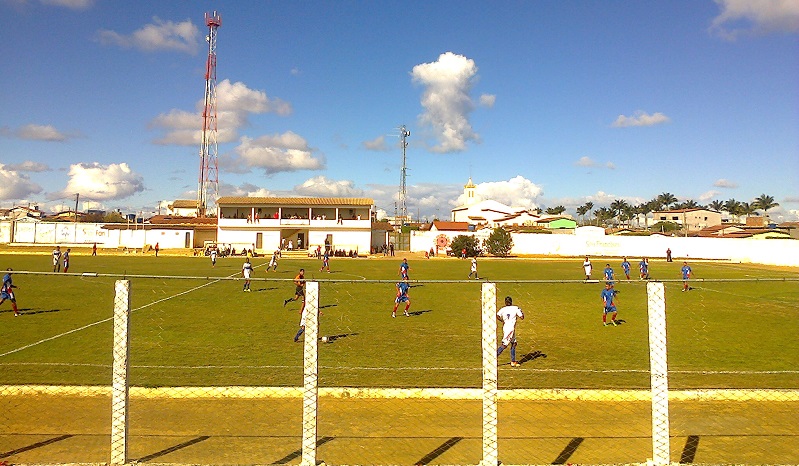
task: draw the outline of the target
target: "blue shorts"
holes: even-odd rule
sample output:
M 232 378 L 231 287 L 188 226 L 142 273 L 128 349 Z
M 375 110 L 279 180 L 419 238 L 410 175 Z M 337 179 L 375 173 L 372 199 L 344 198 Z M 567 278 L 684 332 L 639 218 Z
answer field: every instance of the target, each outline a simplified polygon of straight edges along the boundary
M 604 308 L 604 312 L 605 314 L 610 313 L 617 312 L 617 310 L 616 306 L 608 306 Z
M 405 296 L 401 296 L 396 298 L 395 303 L 409 302 L 409 297 Z
M 1 292 L 0 295 L 0 299 L 5 300 L 9 300 L 13 302 L 15 302 L 15 297 L 13 293 Z

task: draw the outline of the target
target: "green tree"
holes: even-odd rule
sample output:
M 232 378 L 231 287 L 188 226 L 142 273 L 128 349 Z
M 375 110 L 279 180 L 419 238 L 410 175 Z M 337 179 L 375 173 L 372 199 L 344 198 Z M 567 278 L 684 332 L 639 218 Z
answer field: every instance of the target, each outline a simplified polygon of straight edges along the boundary
M 724 209 L 724 202 L 719 200 L 715 200 L 710 203 L 709 203 L 707 207 L 711 209 L 719 212 Z
M 454 254 L 459 257 L 463 249 L 466 249 L 466 253 L 467 257 L 475 257 L 481 255 L 482 253 L 479 239 L 472 235 L 458 235 L 451 242 L 450 246 Z
M 583 223 L 585 214 L 589 211 L 588 207 L 584 205 L 576 207 L 576 212 L 578 216 L 578 218 L 581 218 L 581 224 Z
M 669 208 L 673 204 L 677 203 L 678 199 L 672 193 L 664 192 L 657 197 L 657 199 L 661 204 L 665 208 Z
M 513 245 L 513 241 L 510 233 L 501 227 L 496 227 L 485 241 L 485 245 L 486 251 L 495 256 L 506 257 L 509 255 Z
M 586 212 L 589 213 L 589 225 L 590 223 L 590 214 L 593 210 L 594 206 L 593 202 L 587 201 L 584 205 L 586 209 Z
M 558 206 L 546 209 L 546 213 L 550 215 L 559 215 L 563 213 L 566 209 L 563 205 L 559 205 Z
M 774 207 L 778 207 L 780 204 L 775 201 L 773 196 L 768 196 L 770 195 L 762 194 L 754 200 L 753 205 L 755 205 L 757 209 L 762 209 L 765 215 L 768 215 L 767 212 L 770 209 Z
M 741 202 L 731 198 L 724 203 L 724 209 L 732 216 L 736 219 L 737 223 L 741 214 Z

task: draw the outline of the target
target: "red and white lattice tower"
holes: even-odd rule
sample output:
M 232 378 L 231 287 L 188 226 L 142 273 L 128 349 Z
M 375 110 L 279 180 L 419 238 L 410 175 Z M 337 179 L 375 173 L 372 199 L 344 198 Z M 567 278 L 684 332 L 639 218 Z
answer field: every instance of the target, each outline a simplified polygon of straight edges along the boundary
M 214 212 L 216 201 L 218 197 L 218 182 L 217 105 L 216 86 L 217 82 L 216 69 L 216 45 L 217 29 L 221 24 L 221 18 L 216 11 L 212 14 L 205 13 L 205 22 L 208 28 L 208 34 L 206 38 L 209 45 L 205 76 L 206 84 L 205 88 L 204 105 L 202 116 L 202 130 L 200 152 L 200 165 L 197 204 L 197 217 L 207 217 L 209 212 Z

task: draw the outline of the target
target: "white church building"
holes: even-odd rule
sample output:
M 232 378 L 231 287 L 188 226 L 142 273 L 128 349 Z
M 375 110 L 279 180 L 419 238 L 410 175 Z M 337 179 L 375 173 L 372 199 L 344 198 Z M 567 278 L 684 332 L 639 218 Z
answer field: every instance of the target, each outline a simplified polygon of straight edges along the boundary
M 466 222 L 473 225 L 485 225 L 492 228 L 500 224 L 506 223 L 507 219 L 518 217 L 524 215 L 531 215 L 526 208 L 520 207 L 511 207 L 494 200 L 486 200 L 478 201 L 476 195 L 476 186 L 470 177 L 468 182 L 464 187 L 465 204 L 455 207 L 451 212 L 451 221 L 456 222 Z

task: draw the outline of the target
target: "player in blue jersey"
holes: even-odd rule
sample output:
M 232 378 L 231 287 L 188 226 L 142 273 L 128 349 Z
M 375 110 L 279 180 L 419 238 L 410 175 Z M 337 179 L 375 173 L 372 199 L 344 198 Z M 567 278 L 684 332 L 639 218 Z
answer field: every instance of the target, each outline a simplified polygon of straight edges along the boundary
M 405 257 L 400 265 L 399 270 L 400 276 L 404 279 L 408 279 L 409 277 L 408 273 L 410 268 L 406 258 Z
M 405 303 L 404 315 L 407 317 L 409 316 L 408 310 L 409 310 L 411 303 L 408 293 L 410 286 L 408 282 L 408 277 L 404 276 L 401 282 L 396 283 L 396 287 L 397 291 L 394 306 L 392 312 L 392 318 L 395 318 L 397 309 L 400 303 Z
M 284 300 L 284 308 L 290 301 L 302 300 L 304 307 L 305 286 L 304 269 L 300 269 L 298 275 L 294 279 L 295 289 L 295 293 L 294 297 Z
M 12 288 L 17 288 L 17 286 L 13 285 L 12 276 L 12 269 L 8 268 L 6 273 L 3 277 L 2 285 L 0 288 L 0 305 L 7 300 L 11 301 L 12 308 L 14 312 L 15 317 L 20 315 L 16 302 L 15 296 Z
M 614 272 L 609 263 L 606 263 L 606 266 L 603 272 L 604 280 L 609 283 L 613 284 L 614 280 Z
M 692 271 L 691 267 L 688 264 L 686 260 L 681 268 L 683 283 L 683 287 L 682 291 L 684 292 L 689 290 L 690 288 L 688 283 L 691 277 Z
M 631 279 L 630 278 L 630 275 L 631 265 L 627 258 L 628 257 L 624 257 L 623 261 L 621 264 L 621 266 L 625 274 L 627 280 Z
M 325 251 L 322 259 L 323 261 L 322 267 L 320 268 L 320 272 L 325 270 L 325 268 L 328 273 L 330 273 L 329 260 L 329 249 L 325 249 Z
M 616 327 L 617 323 L 616 320 L 617 310 L 615 303 L 615 293 L 610 283 L 605 283 L 605 289 L 601 291 L 601 296 L 603 303 L 603 307 L 604 307 L 602 320 L 603 322 L 603 326 L 609 325 L 607 318 L 608 314 L 611 314 L 611 319 L 610 324 Z
M 66 273 L 68 272 L 70 261 L 70 254 L 71 250 L 72 249 L 68 248 L 67 249 L 63 254 L 63 259 L 62 257 L 63 263 L 63 272 Z
M 640 274 L 639 279 L 643 280 L 645 279 L 649 279 L 649 271 L 648 266 L 649 268 L 648 259 L 646 258 L 642 258 L 641 262 L 639 262 L 639 270 Z
M 497 357 L 510 345 L 511 367 L 517 367 L 521 365 L 516 360 L 516 351 L 517 342 L 515 332 L 515 328 L 517 319 L 524 319 L 524 315 L 521 309 L 517 306 L 513 305 L 511 296 L 505 297 L 505 306 L 500 309 L 497 313 L 497 320 L 503 323 L 503 338 L 497 350 Z

